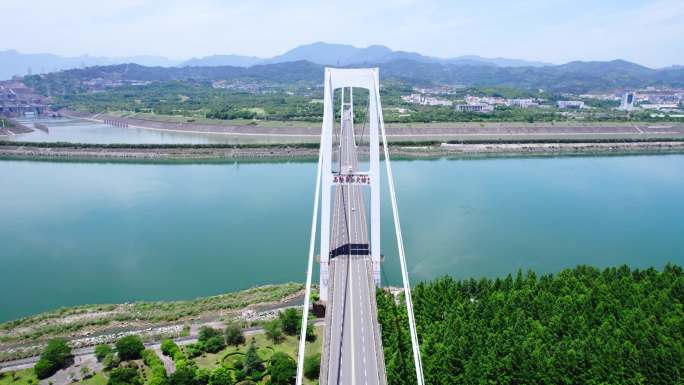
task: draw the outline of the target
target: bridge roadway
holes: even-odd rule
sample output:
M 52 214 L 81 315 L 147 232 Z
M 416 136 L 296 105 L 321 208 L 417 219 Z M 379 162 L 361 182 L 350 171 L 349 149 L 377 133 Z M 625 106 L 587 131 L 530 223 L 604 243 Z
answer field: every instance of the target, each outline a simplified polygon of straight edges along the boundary
M 335 188 L 331 237 L 330 290 L 328 305 L 321 378 L 321 385 L 343 384 L 348 385 L 386 385 L 386 379 L 375 297 L 375 285 L 372 279 L 372 263 L 369 254 L 368 233 L 362 186 L 350 184 L 339 184 Z M 358 171 L 358 164 L 351 112 L 347 110 L 343 115 L 338 154 L 338 165 L 340 174 L 349 175 Z

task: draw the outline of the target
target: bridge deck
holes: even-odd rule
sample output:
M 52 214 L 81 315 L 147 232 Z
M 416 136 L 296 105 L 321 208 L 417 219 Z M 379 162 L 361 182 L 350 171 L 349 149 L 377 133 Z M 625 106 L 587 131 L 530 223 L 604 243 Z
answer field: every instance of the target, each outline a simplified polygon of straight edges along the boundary
M 375 285 L 372 279 L 372 264 L 368 251 L 368 233 L 363 194 L 360 185 L 336 185 L 335 190 L 331 237 L 330 288 L 327 316 L 327 323 L 322 362 L 321 384 L 349 384 L 386 385 L 384 361 L 376 312 Z M 351 111 L 346 111 L 343 115 L 338 158 L 341 174 L 351 174 L 358 171 L 358 160 L 354 141 Z

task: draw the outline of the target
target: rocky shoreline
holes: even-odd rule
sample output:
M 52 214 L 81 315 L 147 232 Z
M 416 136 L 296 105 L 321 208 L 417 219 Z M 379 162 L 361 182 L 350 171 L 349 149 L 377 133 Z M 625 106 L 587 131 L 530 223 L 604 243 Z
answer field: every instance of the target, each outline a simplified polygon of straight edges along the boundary
M 157 341 L 169 337 L 178 338 L 197 329 L 199 324 L 214 323 L 230 320 L 250 326 L 255 325 L 262 321 L 274 318 L 281 309 L 301 305 L 303 301 L 303 285 L 296 283 L 259 286 L 241 291 L 183 301 L 166 301 L 95 305 L 84 305 L 58 309 L 11 321 L 0 323 L 0 368 L 7 365 L 2 362 L 13 361 L 34 356 L 39 353 L 49 339 L 59 337 L 68 339 L 71 346 L 75 348 L 83 348 L 102 343 L 110 343 L 123 336 L 130 334 L 136 334 L 146 341 Z M 179 311 L 173 314 L 174 308 Z
M 285 145 L 281 146 L 160 146 L 91 145 L 47 144 L 43 143 L 34 145 L 25 143 L 17 144 L 4 142 L 0 144 L 0 157 L 12 159 L 36 158 L 43 159 L 127 160 L 148 161 L 177 160 L 301 160 L 315 159 L 318 155 L 318 149 L 311 146 Z M 543 142 L 527 143 L 443 143 L 424 145 L 390 145 L 390 153 L 396 157 L 406 159 L 416 159 L 483 156 L 544 156 L 590 154 L 640 154 L 663 153 L 684 153 L 684 141 L 635 141 L 633 142 L 598 142 L 576 143 Z

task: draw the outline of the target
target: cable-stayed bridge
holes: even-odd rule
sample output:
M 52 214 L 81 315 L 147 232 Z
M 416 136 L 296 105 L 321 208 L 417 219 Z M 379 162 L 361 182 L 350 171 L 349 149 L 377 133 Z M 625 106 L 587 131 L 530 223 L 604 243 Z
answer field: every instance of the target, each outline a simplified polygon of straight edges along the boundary
M 317 174 L 308 263 L 305 301 L 298 360 L 297 384 L 302 385 L 303 366 L 306 330 L 320 197 L 320 297 L 326 304 L 326 322 L 321 361 L 320 384 L 387 385 L 381 336 L 377 316 L 375 289 L 380 283 L 381 260 L 380 247 L 380 137 L 382 140 L 405 295 L 418 384 L 423 385 L 423 377 L 402 239 L 379 93 L 379 75 L 377 69 L 346 69 L 326 68 L 324 82 L 324 114 Z M 361 88 L 369 91 L 362 134 L 358 138 L 355 134 L 353 88 Z M 364 136 L 368 124 L 368 169 L 363 171 L 359 161 L 358 143 Z M 339 126 L 335 125 L 334 102 L 336 91 L 339 96 Z M 367 217 L 364 189 L 370 190 L 370 222 Z

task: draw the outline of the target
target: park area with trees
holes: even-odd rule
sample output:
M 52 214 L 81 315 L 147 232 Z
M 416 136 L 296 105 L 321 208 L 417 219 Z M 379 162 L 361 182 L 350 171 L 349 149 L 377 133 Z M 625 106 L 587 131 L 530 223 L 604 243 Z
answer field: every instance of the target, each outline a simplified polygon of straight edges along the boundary
M 600 269 L 582 265 L 553 274 L 538 275 L 532 271 L 494 279 L 487 278 L 459 280 L 447 277 L 419 284 L 412 290 L 426 384 L 677 384 L 684 380 L 684 272 L 680 266 L 667 265 L 662 269 L 633 269 L 625 266 Z M 202 327 L 196 343 L 180 346 L 168 338 L 161 343 L 160 352 L 174 362 L 175 372 L 168 373 L 159 353 L 145 347 L 137 335 L 122 337 L 112 345 L 96 345 L 95 356 L 104 368 L 103 372 L 90 374 L 80 385 L 280 385 L 293 384 L 301 313 L 293 308 L 280 313 L 279 317 L 263 323 L 264 332 L 245 335 L 240 324 L 228 323 L 224 330 Z M 412 354 L 402 294 L 379 289 L 377 297 L 388 385 L 416 384 Z M 50 381 L 54 373 L 71 365 L 73 359 L 70 347 L 64 339 L 54 339 L 49 342 L 35 368 L 0 374 L 0 385 L 33 385 L 40 379 Z M 310 328 L 304 365 L 305 384 L 316 385 L 320 369 L 321 349 L 320 329 Z
M 661 272 L 653 268 L 643 270 L 626 267 L 600 269 L 586 266 L 538 276 L 533 272 L 521 273 L 501 279 L 459 280 L 447 277 L 417 285 L 413 291 L 416 321 L 421 347 L 425 384 L 681 384 L 684 379 L 684 274 L 681 267 L 668 265 Z M 416 384 L 415 374 L 404 304 L 401 296 L 396 299 L 386 291 L 379 291 L 377 298 L 389 385 Z

